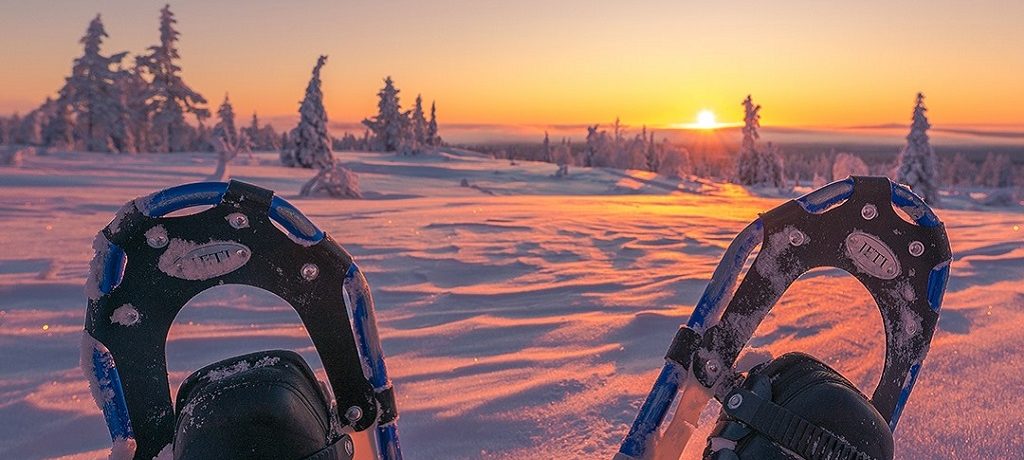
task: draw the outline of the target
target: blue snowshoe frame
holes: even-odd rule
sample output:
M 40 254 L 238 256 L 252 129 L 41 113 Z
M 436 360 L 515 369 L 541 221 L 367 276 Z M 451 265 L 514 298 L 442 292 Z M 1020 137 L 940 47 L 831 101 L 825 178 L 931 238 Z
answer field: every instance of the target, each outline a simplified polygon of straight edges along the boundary
M 771 210 L 747 226 L 728 247 L 687 323 L 681 327 L 668 351 L 664 365 L 616 456 L 617 460 L 646 458 L 682 385 L 694 380 L 720 398 L 736 383 L 735 360 L 764 317 L 793 282 L 814 267 L 834 267 L 849 272 L 869 290 L 878 305 L 887 337 L 885 365 L 879 382 L 870 400 L 894 432 L 914 386 L 935 329 L 949 273 L 951 249 L 942 223 L 928 205 L 906 187 L 882 177 L 852 177 L 832 183 Z M 871 234 L 883 250 L 869 253 L 878 260 L 894 256 L 896 265 L 863 268 L 848 251 L 849 239 L 854 232 Z M 783 268 L 781 278 L 761 275 L 758 268 L 764 257 L 768 265 Z M 740 282 L 740 276 L 752 251 L 760 245 L 761 249 Z M 895 212 L 898 207 L 915 222 L 910 224 Z
M 90 269 L 90 294 L 83 340 L 83 366 L 89 377 L 114 444 L 135 442 L 134 459 L 151 459 L 174 440 L 174 412 L 170 398 L 165 355 L 166 335 L 177 313 L 194 295 L 220 284 L 242 284 L 263 288 L 285 299 L 298 313 L 319 354 L 339 408 L 339 421 L 359 432 L 375 426 L 376 451 L 382 460 L 402 459 L 397 430 L 397 409 L 377 330 L 372 296 L 365 278 L 349 254 L 290 203 L 269 191 L 241 181 L 193 183 L 169 188 L 128 203 L 98 237 L 96 258 Z M 158 270 L 158 257 L 176 237 L 213 251 L 225 241 L 241 244 L 242 266 L 230 265 L 204 279 Z M 194 215 L 167 217 L 170 213 L 198 206 L 213 206 Z M 146 232 L 158 226 L 166 227 L 163 240 L 147 240 Z M 115 317 L 114 309 L 130 305 L 135 316 L 127 320 Z M 303 271 L 308 263 L 316 262 L 316 273 Z M 230 221 L 241 214 L 245 221 Z

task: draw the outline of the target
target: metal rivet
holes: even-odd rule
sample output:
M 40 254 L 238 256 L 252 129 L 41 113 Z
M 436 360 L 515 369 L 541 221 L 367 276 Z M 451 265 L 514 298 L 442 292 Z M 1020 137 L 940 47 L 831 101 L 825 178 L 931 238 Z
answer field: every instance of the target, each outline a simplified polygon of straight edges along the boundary
M 922 255 L 925 249 L 923 243 L 919 241 L 912 241 L 908 247 L 909 252 L 911 255 L 916 257 Z
M 878 213 L 877 208 L 872 204 L 867 204 L 862 208 L 861 213 L 862 217 L 867 220 L 871 220 L 877 217 Z
M 308 281 L 311 281 L 317 278 L 319 273 L 319 270 L 317 265 L 310 263 L 302 265 L 301 272 L 302 277 Z
M 158 249 L 167 246 L 168 242 L 168 239 L 166 235 L 161 233 L 157 233 L 147 237 L 147 243 L 150 247 Z
M 737 393 L 732 395 L 728 400 L 727 404 L 728 408 L 733 409 L 739 408 L 743 401 L 743 396 Z
M 246 249 L 240 249 L 236 250 L 236 255 L 238 255 L 240 257 L 247 257 L 248 253 Z
M 363 415 L 362 409 L 357 406 L 351 406 L 346 410 L 345 415 L 346 419 L 351 422 L 355 422 L 361 419 Z
M 344 446 L 346 453 L 350 456 L 354 454 L 354 448 L 352 440 L 350 438 L 346 438 L 344 442 Z
M 718 363 L 714 360 L 710 360 L 705 363 L 704 368 L 708 375 L 716 375 L 719 371 Z
M 794 246 L 799 246 L 803 244 L 806 240 L 806 235 L 801 232 L 802 231 L 796 230 L 790 231 L 789 238 L 790 244 Z
M 234 213 L 227 216 L 227 220 L 232 227 L 236 229 L 240 229 L 249 227 L 249 221 L 246 215 L 239 213 Z

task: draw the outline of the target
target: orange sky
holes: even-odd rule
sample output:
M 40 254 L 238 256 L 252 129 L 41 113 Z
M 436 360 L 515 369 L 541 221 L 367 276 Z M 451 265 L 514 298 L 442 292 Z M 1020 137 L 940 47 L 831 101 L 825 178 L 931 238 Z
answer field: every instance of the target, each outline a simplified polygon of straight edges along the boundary
M 357 121 L 375 110 L 375 93 L 383 76 L 392 75 L 408 105 L 417 92 L 437 101 L 442 123 L 555 124 L 606 122 L 618 116 L 631 125 L 666 126 L 692 122 L 701 109 L 711 109 L 723 123 L 740 120 L 742 97 L 750 92 L 762 106 L 765 125 L 814 126 L 866 125 L 908 121 L 915 91 L 925 90 L 932 120 L 936 124 L 1021 124 L 1024 27 L 1024 2 L 1006 1 L 858 1 L 695 2 L 493 1 L 312 1 L 278 2 L 258 0 L 243 2 L 176 1 L 171 5 L 178 17 L 185 79 L 216 105 L 229 90 L 237 112 L 247 117 L 254 109 L 267 116 L 294 114 L 318 53 L 331 55 L 323 76 L 327 109 L 332 122 Z M 89 2 L 63 0 L 2 6 L 0 23 L 0 113 L 28 110 L 58 89 L 80 49 L 78 42 L 92 16 L 101 12 L 110 37 L 103 50 L 140 52 L 157 40 L 157 14 L 163 2 L 121 0 Z

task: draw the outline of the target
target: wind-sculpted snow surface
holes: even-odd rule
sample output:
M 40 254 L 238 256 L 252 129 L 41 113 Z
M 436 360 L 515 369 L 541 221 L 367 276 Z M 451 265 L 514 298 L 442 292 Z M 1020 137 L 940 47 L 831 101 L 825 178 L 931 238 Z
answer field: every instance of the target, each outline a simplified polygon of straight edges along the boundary
M 752 198 L 741 188 L 719 183 L 680 181 L 642 172 L 576 168 L 568 178 L 554 178 L 555 165 L 521 161 L 518 166 L 457 152 L 416 157 L 340 152 L 338 162 L 358 173 L 367 200 L 300 199 L 296 195 L 308 172 L 278 166 L 275 154 L 258 154 L 261 165 L 236 165 L 235 177 L 280 191 L 355 256 L 373 289 L 381 336 L 398 397 L 403 450 L 407 458 L 610 458 L 654 379 L 673 334 L 686 319 L 728 243 L 757 214 L 780 203 L 780 198 Z M 111 440 L 78 363 L 88 270 L 96 231 L 105 226 L 124 202 L 167 186 L 204 179 L 216 159 L 209 155 L 111 157 L 85 154 L 30 156 L 20 169 L 0 168 L 0 248 L 0 458 L 106 458 Z M 1024 446 L 1024 413 L 1014 401 L 1024 388 L 1021 372 L 1024 338 L 1024 213 L 940 210 L 956 253 L 938 331 L 896 436 L 897 458 L 1015 458 Z M 817 270 L 796 282 L 752 339 L 761 356 L 799 350 L 820 357 L 869 393 L 879 377 L 885 339 L 877 309 L 853 277 L 836 270 Z M 222 358 L 267 348 L 297 349 L 315 368 L 320 365 L 296 314 L 277 297 L 254 288 L 224 285 L 201 294 L 186 306 L 171 332 L 168 352 L 173 393 L 190 372 Z M 146 321 L 147 311 L 125 312 L 113 321 Z M 462 178 L 495 194 L 458 186 Z M 687 453 L 692 459 L 704 445 L 699 441 Z M 38 274 L 59 266 L 49 277 Z

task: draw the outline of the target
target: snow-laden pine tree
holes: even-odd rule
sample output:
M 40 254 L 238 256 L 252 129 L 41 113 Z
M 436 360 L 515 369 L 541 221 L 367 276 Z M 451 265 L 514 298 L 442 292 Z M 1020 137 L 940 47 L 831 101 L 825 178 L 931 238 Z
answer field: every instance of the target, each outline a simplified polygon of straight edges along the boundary
M 327 56 L 321 54 L 314 68 L 299 110 L 300 120 L 297 126 L 292 130 L 288 137 L 288 142 L 282 149 L 281 158 L 285 165 L 296 165 L 307 168 L 315 167 L 321 169 L 328 168 L 334 164 L 331 139 L 327 129 L 328 118 L 323 105 L 323 98 L 320 73 L 327 60 Z
M 753 103 L 752 98 L 749 94 L 742 103 L 745 111 L 742 143 L 741 148 L 736 160 L 736 176 L 739 183 L 745 185 L 781 187 L 785 186 L 782 159 L 777 149 L 770 144 L 764 146 L 758 145 L 760 122 L 760 106 Z
M 372 119 L 364 119 L 362 123 L 370 129 L 374 136 L 376 150 L 387 151 L 398 151 L 402 148 L 407 130 L 408 119 L 401 110 L 398 94 L 401 90 L 396 89 L 390 75 L 384 79 L 385 86 L 378 93 L 379 98 L 378 105 L 378 114 Z
M 242 131 L 246 133 L 252 146 L 252 148 L 257 149 L 261 147 L 261 138 L 262 132 L 256 112 L 254 110 L 250 124 L 247 128 L 242 128 Z
M 429 145 L 428 132 L 428 125 L 422 105 L 422 99 L 421 95 L 417 95 L 411 116 L 410 121 L 412 125 L 413 135 L 417 143 L 424 146 Z
M 217 113 L 218 117 L 218 121 L 215 125 L 212 133 L 215 143 L 226 143 L 234 145 L 238 144 L 238 133 L 235 123 L 235 117 L 232 106 L 227 92 L 223 102 L 220 106 Z
M 549 136 L 548 132 L 545 129 L 543 142 L 542 147 L 542 156 L 541 161 L 548 162 L 552 162 L 552 153 Z
M 686 178 L 693 173 L 693 167 L 690 154 L 687 149 L 670 144 L 667 139 L 663 139 L 661 145 L 657 147 L 658 167 L 657 172 L 665 176 L 682 179 Z
M 44 144 L 63 150 L 72 150 L 75 145 L 75 140 L 74 136 L 75 124 L 74 113 L 70 104 L 58 100 L 54 113 L 49 119 L 45 125 L 43 131 L 43 138 Z
M 833 162 L 831 170 L 831 176 L 833 180 L 842 180 L 849 176 L 864 176 L 869 175 L 870 171 L 866 163 L 857 155 L 849 153 L 838 153 Z
M 584 151 L 583 166 L 587 167 L 591 167 L 595 166 L 595 160 L 602 146 L 604 135 L 604 133 L 598 131 L 599 125 L 596 124 L 591 126 L 587 126 L 588 133 L 586 137 L 586 142 Z
M 300 122 L 288 137 L 288 142 L 291 146 L 291 152 L 282 156 L 289 156 L 299 165 L 309 164 L 318 168 L 317 174 L 303 185 L 300 191 L 300 196 L 309 196 L 324 193 L 336 198 L 362 198 L 357 176 L 350 170 L 336 163 L 331 150 L 332 142 L 327 130 L 327 115 L 323 106 L 321 87 L 320 72 L 328 56 L 320 56 L 314 70 L 303 101 L 300 108 Z
M 119 85 L 120 72 L 115 68 L 127 53 L 122 52 L 109 56 L 103 56 L 100 51 L 103 40 L 108 37 L 99 14 L 90 23 L 84 36 L 80 41 L 84 48 L 83 55 L 74 61 L 72 71 L 59 93 L 60 104 L 70 105 L 75 116 L 76 137 L 82 139 L 84 148 L 89 151 L 106 152 L 135 151 L 135 145 L 123 124 L 126 120 L 126 109 Z
M 957 187 L 955 186 L 969 185 L 973 183 L 978 173 L 978 168 L 974 163 L 967 159 L 963 153 L 957 152 L 952 159 L 947 158 L 945 162 L 941 165 L 943 172 L 943 182 L 948 186 Z
M 185 84 L 180 74 L 182 68 L 175 63 L 180 57 L 176 44 L 180 34 L 174 27 L 176 20 L 168 4 L 160 11 L 160 44 L 149 47 L 149 54 L 137 57 L 138 68 L 145 71 L 151 79 L 147 99 L 151 125 L 150 149 L 157 152 L 182 151 L 186 150 L 193 144 L 194 129 L 185 122 L 184 114 L 189 113 L 199 118 L 210 113 L 204 106 L 207 102 L 205 98 Z
M 660 168 L 659 153 L 655 143 L 655 134 L 652 130 L 650 134 L 645 152 L 645 162 L 647 170 L 653 172 L 658 172 Z
M 992 188 L 1003 188 L 1013 185 L 1014 181 L 1014 171 L 1013 164 L 1009 156 L 1004 154 L 995 154 L 990 152 L 986 156 L 985 161 L 980 165 L 977 181 L 979 185 Z
M 931 127 L 926 115 L 927 110 L 924 104 L 924 93 L 917 93 L 910 132 L 906 137 L 907 143 L 899 154 L 899 161 L 896 173 L 896 180 L 900 183 L 907 185 L 919 196 L 930 204 L 936 204 L 939 198 L 937 162 L 934 151 L 930 145 L 927 130 Z
M 440 135 L 439 137 L 438 125 L 436 115 L 436 103 L 432 101 L 431 108 L 430 117 L 427 128 L 428 145 L 435 147 L 441 146 L 442 142 Z
M 124 106 L 123 118 L 125 122 L 124 128 L 134 140 L 137 150 L 142 151 L 146 150 L 150 145 L 149 141 L 151 128 L 150 114 L 148 105 L 149 83 L 142 77 L 142 71 L 136 62 L 133 68 L 121 71 L 118 80 L 118 86 Z

